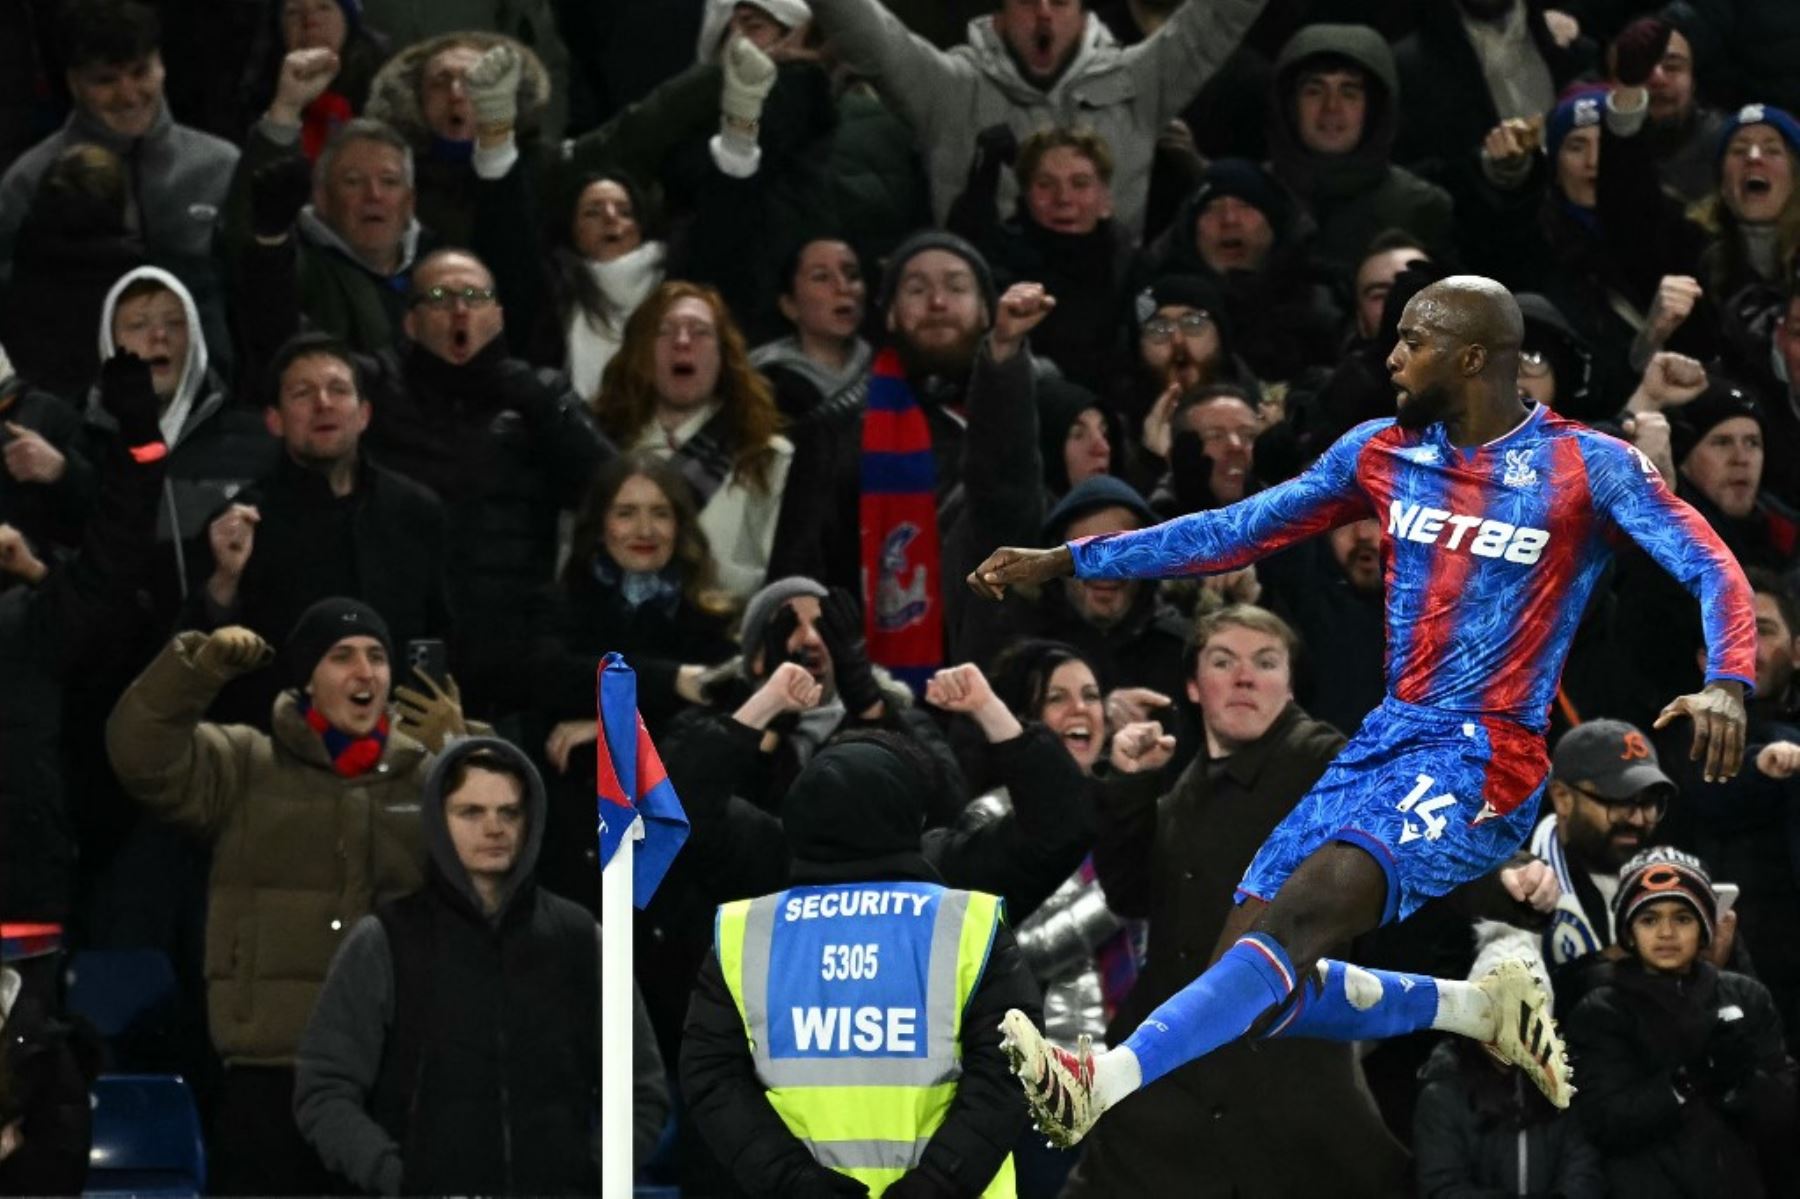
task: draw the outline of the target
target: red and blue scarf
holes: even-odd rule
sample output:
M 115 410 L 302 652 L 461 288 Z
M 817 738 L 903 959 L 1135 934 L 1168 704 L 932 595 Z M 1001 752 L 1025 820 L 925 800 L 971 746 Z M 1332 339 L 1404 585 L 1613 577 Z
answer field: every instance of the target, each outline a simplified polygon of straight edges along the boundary
M 311 705 L 310 700 L 302 695 L 299 708 L 307 724 L 321 737 L 331 761 L 334 772 L 345 778 L 359 777 L 374 767 L 383 755 L 390 731 L 389 716 L 384 713 L 371 733 L 361 736 L 353 736 L 334 727 Z
M 920 693 L 932 673 L 942 665 L 944 633 L 941 592 L 942 572 L 936 501 L 936 472 L 929 424 L 892 348 L 881 351 L 873 363 L 861 433 L 860 561 L 869 658 Z

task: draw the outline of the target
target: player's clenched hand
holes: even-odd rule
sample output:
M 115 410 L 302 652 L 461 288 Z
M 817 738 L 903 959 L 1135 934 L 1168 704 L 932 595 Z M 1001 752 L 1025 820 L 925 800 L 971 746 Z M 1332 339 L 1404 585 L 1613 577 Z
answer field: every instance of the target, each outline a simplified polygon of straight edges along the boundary
M 1704 752 L 1703 778 L 1708 782 L 1724 781 L 1736 775 L 1742 764 L 1745 744 L 1746 714 L 1743 699 L 1743 684 L 1728 679 L 1710 683 L 1700 692 L 1678 697 L 1662 710 L 1652 727 L 1659 730 L 1685 714 L 1695 722 L 1690 760 L 1699 760 Z
M 1786 779 L 1800 772 L 1800 745 L 1787 741 L 1778 741 L 1764 745 L 1755 758 L 1756 769 L 1766 776 L 1777 779 Z
M 1049 549 L 1038 549 L 1006 547 L 995 551 L 967 576 L 967 582 L 978 595 L 995 600 L 1003 599 L 1006 587 L 1018 584 L 1038 584 L 1073 573 L 1072 556 L 1065 545 Z
M 1535 859 L 1520 865 L 1504 867 L 1500 872 L 1500 880 L 1507 893 L 1516 901 L 1529 904 L 1536 912 L 1549 912 L 1555 907 L 1561 894 L 1560 884 L 1553 870 L 1543 861 Z
M 1157 770 L 1168 763 L 1176 749 L 1176 739 L 1171 735 L 1165 734 L 1161 725 L 1154 721 L 1143 721 L 1129 724 L 1118 730 L 1112 740 L 1110 758 L 1113 769 L 1126 775 Z

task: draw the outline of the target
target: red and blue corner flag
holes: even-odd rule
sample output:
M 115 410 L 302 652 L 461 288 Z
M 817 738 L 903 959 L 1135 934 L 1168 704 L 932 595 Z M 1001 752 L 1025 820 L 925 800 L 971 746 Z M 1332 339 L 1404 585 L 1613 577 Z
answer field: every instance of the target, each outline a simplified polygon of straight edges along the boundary
M 604 656 L 597 676 L 597 705 L 599 728 L 596 751 L 600 863 L 604 871 L 636 818 L 642 818 L 645 832 L 635 851 L 633 884 L 634 904 L 641 909 L 646 905 L 689 835 L 689 822 L 636 707 L 636 674 L 616 651 Z

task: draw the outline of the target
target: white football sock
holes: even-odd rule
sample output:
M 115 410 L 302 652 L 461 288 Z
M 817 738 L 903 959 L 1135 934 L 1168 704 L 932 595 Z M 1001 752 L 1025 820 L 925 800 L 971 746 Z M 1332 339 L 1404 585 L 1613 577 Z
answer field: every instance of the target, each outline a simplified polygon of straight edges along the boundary
M 1434 1029 L 1452 1032 L 1484 1043 L 1493 1041 L 1498 1034 L 1498 1019 L 1490 997 L 1472 982 L 1438 979 L 1436 983 L 1438 1002 L 1437 1011 L 1432 1023 Z
M 1143 1085 L 1141 1066 L 1134 1052 L 1129 1047 L 1121 1046 L 1095 1055 L 1093 1091 L 1102 1109 L 1108 1109 Z

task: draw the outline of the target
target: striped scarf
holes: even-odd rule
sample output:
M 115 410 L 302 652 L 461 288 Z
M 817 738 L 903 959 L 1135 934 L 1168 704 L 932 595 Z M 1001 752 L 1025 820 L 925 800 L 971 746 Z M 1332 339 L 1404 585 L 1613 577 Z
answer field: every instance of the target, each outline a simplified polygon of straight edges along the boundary
M 860 561 L 869 658 L 919 692 L 943 659 L 942 569 L 936 503 L 936 472 L 929 426 L 895 351 L 887 348 L 877 356 L 872 369 L 861 433 Z
M 335 773 L 346 778 L 358 777 L 373 768 L 381 759 L 390 731 L 389 716 L 384 713 L 371 733 L 356 737 L 336 729 L 311 704 L 303 694 L 300 700 L 301 712 L 307 724 L 321 737 Z

